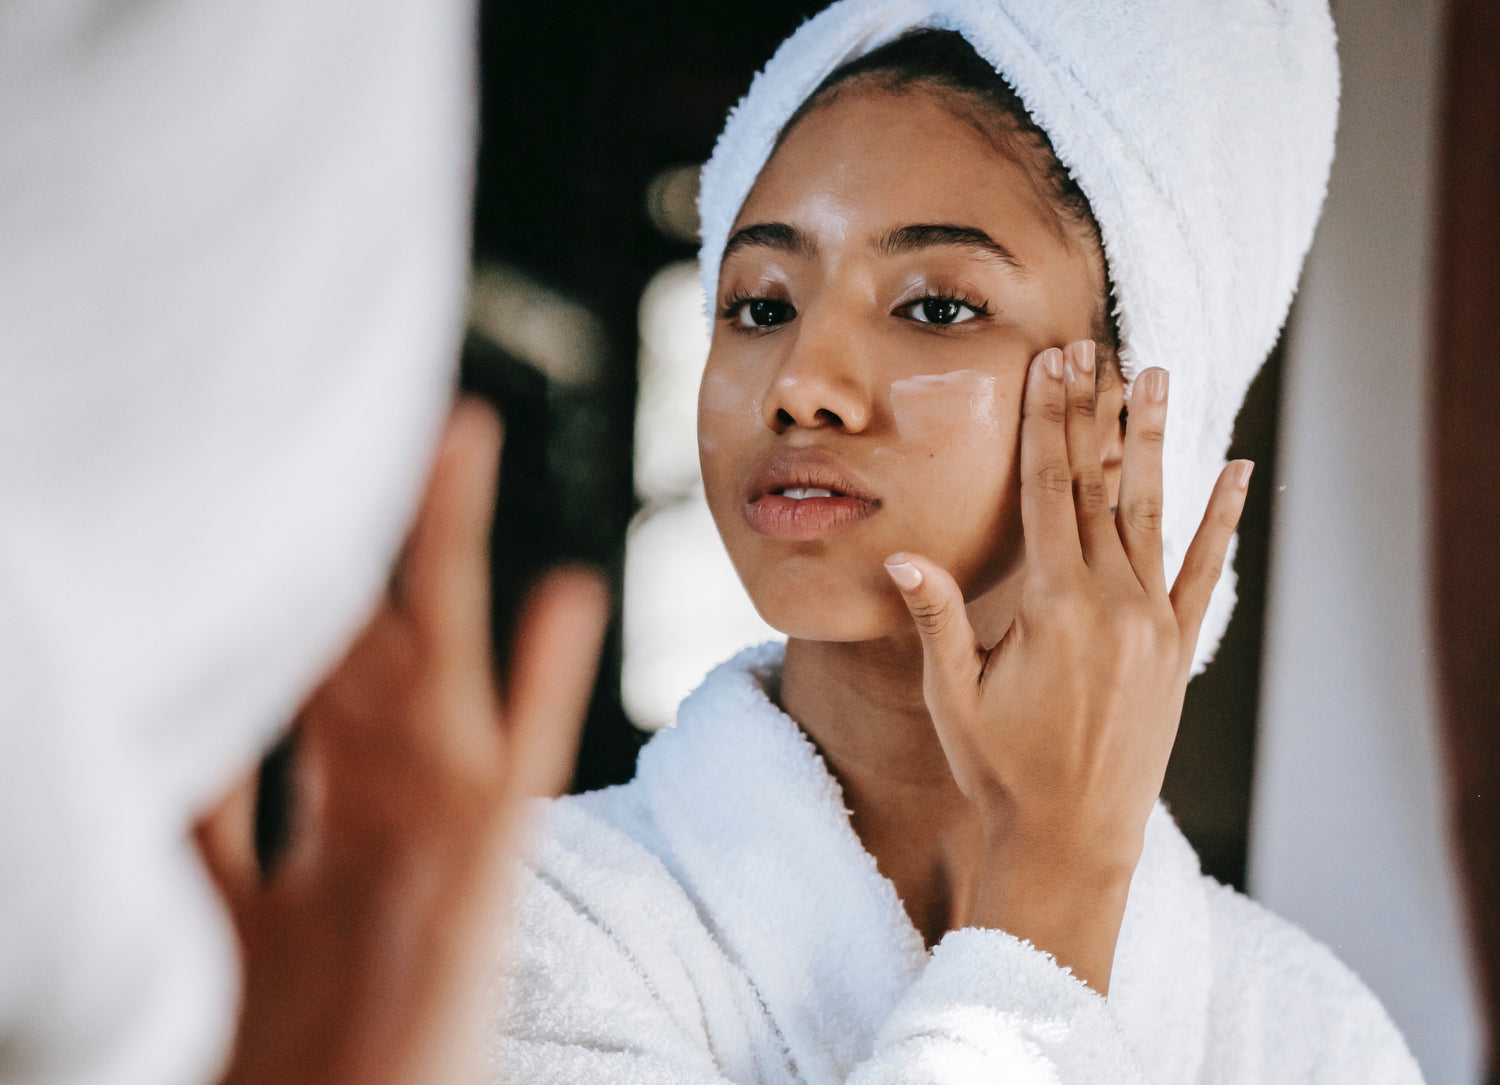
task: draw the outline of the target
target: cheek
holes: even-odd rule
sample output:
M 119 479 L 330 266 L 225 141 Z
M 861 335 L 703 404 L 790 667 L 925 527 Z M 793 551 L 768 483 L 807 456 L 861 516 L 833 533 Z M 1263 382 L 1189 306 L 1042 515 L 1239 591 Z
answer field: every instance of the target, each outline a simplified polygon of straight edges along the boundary
M 897 438 L 884 452 L 901 480 L 901 520 L 914 548 L 945 565 L 968 590 L 980 591 L 1013 559 L 1020 540 L 1015 479 L 1020 383 L 970 369 L 908 378 L 891 383 L 890 412 Z
M 973 370 L 957 370 L 946 373 L 914 376 L 894 381 L 889 388 L 890 413 L 897 440 L 892 447 L 911 455 L 946 453 L 955 442 L 974 448 L 995 447 L 1002 436 L 1007 394 L 996 376 Z
M 699 454 L 706 485 L 728 457 L 726 453 L 742 440 L 763 428 L 757 395 L 744 383 L 711 368 L 705 372 L 699 391 L 697 425 Z

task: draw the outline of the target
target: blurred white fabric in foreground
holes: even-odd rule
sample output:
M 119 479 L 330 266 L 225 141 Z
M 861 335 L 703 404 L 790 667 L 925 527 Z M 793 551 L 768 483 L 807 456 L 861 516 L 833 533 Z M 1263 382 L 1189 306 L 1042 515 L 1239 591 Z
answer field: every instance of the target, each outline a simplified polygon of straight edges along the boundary
M 187 834 L 195 813 L 253 761 L 371 605 L 408 518 L 447 399 L 462 306 L 472 122 L 472 14 L 463 0 L 258 0 L 247 5 L 181 0 L 10 0 L 0 17 L 0 1082 L 185 1083 L 212 1079 L 232 1029 L 235 981 L 231 936 L 196 862 Z

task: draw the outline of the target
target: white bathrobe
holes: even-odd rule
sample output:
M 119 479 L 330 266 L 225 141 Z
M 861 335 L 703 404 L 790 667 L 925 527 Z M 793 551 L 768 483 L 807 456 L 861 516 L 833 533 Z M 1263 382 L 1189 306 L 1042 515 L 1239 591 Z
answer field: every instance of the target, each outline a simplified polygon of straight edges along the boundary
M 1107 1001 L 1032 946 L 998 930 L 952 931 L 929 953 L 894 891 L 852 829 L 839 787 L 811 743 L 764 692 L 781 664 L 780 647 L 763 645 L 716 669 L 683 705 L 677 722 L 643 749 L 636 778 L 627 785 L 558 801 L 546 811 L 547 831 L 536 851 L 513 957 L 509 1035 L 496 1040 L 494 1072 L 504 1082 L 693 1085 L 733 1083 L 1101 1083 L 1419 1083 L 1418 1067 L 1380 1004 L 1324 946 L 1201 873 L 1195 854 L 1162 806 L 1153 813 L 1128 900 Z

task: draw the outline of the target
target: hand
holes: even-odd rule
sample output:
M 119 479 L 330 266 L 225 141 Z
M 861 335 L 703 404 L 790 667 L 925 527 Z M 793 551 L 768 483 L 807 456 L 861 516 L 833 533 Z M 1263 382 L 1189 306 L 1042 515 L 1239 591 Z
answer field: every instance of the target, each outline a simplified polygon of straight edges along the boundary
M 478 1082 L 482 1077 L 484 1031 L 506 918 L 507 877 L 520 842 L 523 797 L 556 791 L 566 784 L 580 723 L 591 691 L 607 598 L 599 578 L 581 571 L 554 572 L 533 590 L 522 612 L 503 698 L 493 678 L 489 631 L 487 547 L 502 434 L 492 411 L 477 402 L 462 402 L 449 421 L 411 538 L 391 590 L 348 654 L 307 701 L 299 718 L 292 840 L 280 862 L 263 876 L 254 863 L 249 826 L 254 782 L 199 823 L 199 845 L 232 914 L 242 949 L 243 997 L 238 1037 L 225 1083 L 349 1084 Z
M 916 622 L 924 652 L 924 696 L 956 782 L 979 810 L 987 858 L 973 907 L 973 924 L 1002 928 L 1044 949 L 1101 993 L 1106 992 L 1128 885 L 1143 846 L 1145 824 L 1159 792 L 1176 732 L 1200 626 L 1242 508 L 1252 465 L 1238 460 L 1222 472 L 1174 587 L 1165 584 L 1161 534 L 1161 454 L 1166 416 L 1167 372 L 1147 369 L 1137 380 L 1125 436 L 1118 508 L 1112 513 L 1096 437 L 1094 345 L 1086 341 L 1039 354 L 1028 373 L 1020 443 L 1021 507 L 1027 562 L 1018 610 L 1010 628 L 991 649 L 976 641 L 959 588 L 949 573 L 917 554 L 894 554 L 886 564 Z

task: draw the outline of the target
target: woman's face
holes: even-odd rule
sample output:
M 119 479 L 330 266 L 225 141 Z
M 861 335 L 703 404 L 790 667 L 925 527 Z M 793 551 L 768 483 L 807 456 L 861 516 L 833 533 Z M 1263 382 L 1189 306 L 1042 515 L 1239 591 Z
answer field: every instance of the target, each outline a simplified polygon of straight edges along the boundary
M 916 551 L 953 573 L 982 625 L 1008 624 L 1024 558 L 1016 468 L 1023 379 L 1037 352 L 1090 336 L 1104 284 L 1099 258 L 1057 221 L 1028 172 L 930 90 L 892 91 L 856 84 L 804 116 L 764 168 L 732 228 L 720 274 L 716 320 L 699 402 L 699 447 L 708 502 L 735 567 L 764 619 L 790 636 L 855 642 L 910 632 L 910 618 L 881 564 L 893 551 Z M 1101 401 L 1100 422 L 1118 427 Z

